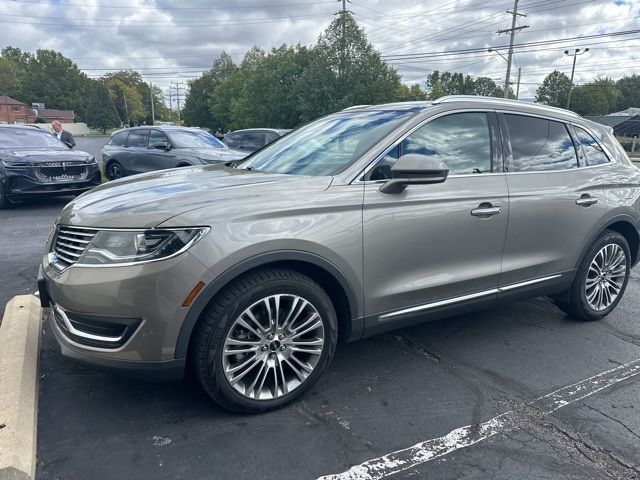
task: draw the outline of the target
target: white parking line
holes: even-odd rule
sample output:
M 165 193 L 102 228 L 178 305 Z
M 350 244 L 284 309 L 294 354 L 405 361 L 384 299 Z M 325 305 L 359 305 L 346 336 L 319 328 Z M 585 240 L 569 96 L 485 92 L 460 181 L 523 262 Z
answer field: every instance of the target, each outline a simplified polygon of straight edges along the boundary
M 482 423 L 466 426 L 454 430 L 442 437 L 421 442 L 413 446 L 359 464 L 342 473 L 323 476 L 317 480 L 376 480 L 413 468 L 419 465 L 444 456 L 455 451 L 483 441 L 497 434 L 509 431 L 517 425 L 517 414 L 513 409 Z M 539 410 L 546 416 L 557 410 L 596 393 L 640 373 L 640 359 L 621 365 L 605 372 L 593 376 L 545 395 L 533 401 L 529 404 Z

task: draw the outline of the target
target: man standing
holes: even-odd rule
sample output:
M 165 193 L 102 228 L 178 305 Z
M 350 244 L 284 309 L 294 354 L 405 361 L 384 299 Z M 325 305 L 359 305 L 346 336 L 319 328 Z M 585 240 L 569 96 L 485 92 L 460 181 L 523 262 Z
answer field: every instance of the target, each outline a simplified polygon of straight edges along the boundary
M 53 135 L 57 137 L 61 141 L 66 144 L 70 149 L 76 146 L 75 140 L 70 132 L 63 130 L 61 122 L 54 120 L 51 125 L 54 132 Z

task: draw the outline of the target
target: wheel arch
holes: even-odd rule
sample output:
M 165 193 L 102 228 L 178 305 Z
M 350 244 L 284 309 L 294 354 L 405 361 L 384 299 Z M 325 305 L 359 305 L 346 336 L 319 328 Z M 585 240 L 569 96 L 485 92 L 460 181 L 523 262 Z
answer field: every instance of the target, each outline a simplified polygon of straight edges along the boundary
M 290 268 L 308 276 L 318 283 L 327 293 L 335 306 L 338 323 L 339 341 L 344 342 L 362 337 L 363 319 L 358 316 L 359 308 L 356 294 L 347 277 L 331 262 L 315 254 L 299 251 L 279 251 L 258 255 L 238 264 L 225 272 L 205 287 L 198 296 L 187 314 L 179 332 L 175 352 L 175 358 L 185 358 L 189 352 L 192 334 L 199 319 L 208 306 L 222 290 L 234 280 L 254 270 L 271 267 Z
M 628 243 L 632 256 L 632 260 L 631 264 L 634 265 L 638 262 L 640 249 L 640 226 L 635 218 L 627 214 L 621 214 L 610 218 L 600 225 L 584 244 L 582 250 L 575 266 L 577 270 L 588 250 L 599 235 L 606 230 L 612 230 L 617 232 L 624 236 Z

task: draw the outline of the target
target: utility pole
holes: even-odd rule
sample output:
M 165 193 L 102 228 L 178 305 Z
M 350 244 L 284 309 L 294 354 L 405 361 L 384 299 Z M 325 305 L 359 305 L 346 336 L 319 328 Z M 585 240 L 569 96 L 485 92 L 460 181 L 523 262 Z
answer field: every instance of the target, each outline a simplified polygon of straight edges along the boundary
M 350 2 L 350 0 L 336 0 L 342 3 L 342 9 L 336 15 L 340 15 L 341 23 L 341 49 L 340 70 L 340 74 L 343 74 L 345 69 L 347 44 L 346 37 L 346 16 L 348 12 L 347 7 L 347 2 Z
M 170 82 L 174 85 L 175 85 L 176 95 L 175 93 L 177 107 L 178 119 L 178 123 L 181 124 L 181 113 L 180 106 L 181 94 L 180 89 L 182 88 L 183 82 Z
M 514 0 L 514 6 L 512 11 L 507 10 L 507 13 L 512 14 L 512 23 L 510 29 L 498 30 L 497 34 L 510 33 L 510 40 L 507 61 L 507 67 L 504 90 L 504 98 L 508 98 L 509 94 L 510 79 L 513 54 L 513 49 L 515 34 L 522 29 L 529 28 L 529 26 L 516 26 L 517 18 L 520 16 L 526 17 L 527 15 L 522 13 L 518 13 L 518 6 L 519 0 Z
M 150 84 L 150 90 L 151 110 L 151 125 L 155 125 L 155 109 L 154 100 L 153 85 L 151 81 Z
M 521 72 L 522 68 L 520 67 L 518 67 L 518 76 L 517 85 L 516 96 L 516 100 L 519 99 L 520 84 L 521 78 Z
M 574 77 L 575 70 L 577 57 L 586 53 L 589 51 L 589 47 L 582 51 L 578 48 L 572 53 L 569 52 L 569 50 L 565 50 L 564 54 L 570 57 L 573 57 L 573 63 L 571 75 L 570 80 L 570 86 L 568 94 L 567 102 L 566 107 L 567 111 L 570 107 L 571 97 L 573 87 Z
M 127 125 L 125 126 L 129 127 L 130 125 L 130 121 L 129 116 L 127 102 L 126 95 L 123 91 L 124 104 L 126 117 Z

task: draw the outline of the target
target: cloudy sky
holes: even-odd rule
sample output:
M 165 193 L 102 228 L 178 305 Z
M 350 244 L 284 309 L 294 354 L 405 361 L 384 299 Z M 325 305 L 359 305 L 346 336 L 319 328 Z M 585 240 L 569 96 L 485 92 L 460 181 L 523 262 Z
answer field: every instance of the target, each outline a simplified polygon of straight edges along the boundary
M 341 0 L 29 0 L 0 0 L 0 47 L 9 45 L 30 51 L 40 48 L 55 49 L 72 59 L 90 76 L 97 77 L 111 70 L 131 68 L 139 70 L 145 79 L 167 88 L 171 81 L 186 81 L 208 68 L 220 51 L 226 50 L 237 62 L 253 44 L 266 49 L 286 43 L 312 44 L 341 7 Z M 490 46 L 505 54 L 508 37 L 495 32 L 510 27 L 511 17 L 505 10 L 513 8 L 513 0 L 352 0 L 347 6 L 386 60 L 397 68 L 405 82 L 421 82 L 432 70 L 464 72 L 474 76 L 487 76 L 504 83 L 506 63 L 496 52 L 486 52 Z M 590 48 L 588 53 L 577 58 L 576 83 L 580 84 L 598 77 L 609 76 L 615 79 L 627 74 L 640 73 L 640 0 L 520 0 L 518 10 L 528 16 L 519 17 L 518 26 L 527 26 L 516 35 L 515 63 L 522 69 L 521 98 L 530 98 L 546 74 L 555 69 L 570 73 L 571 59 L 563 55 L 565 49 Z

